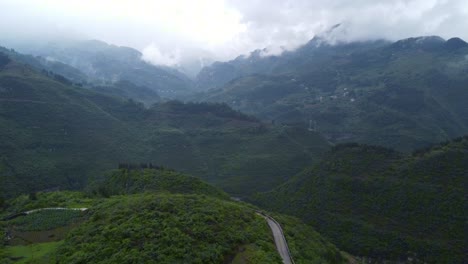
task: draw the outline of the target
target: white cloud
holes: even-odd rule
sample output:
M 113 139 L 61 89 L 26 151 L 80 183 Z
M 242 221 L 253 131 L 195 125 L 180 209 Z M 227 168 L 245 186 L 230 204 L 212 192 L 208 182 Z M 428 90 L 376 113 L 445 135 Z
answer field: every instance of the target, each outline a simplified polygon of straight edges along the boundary
M 164 53 L 156 46 L 157 45 L 153 43 L 143 49 L 142 53 L 143 53 L 142 59 L 151 63 L 163 65 L 168 66 L 178 66 L 181 60 L 181 57 L 180 50 L 176 49 L 175 51 L 165 52 Z
M 333 40 L 349 41 L 382 38 L 393 40 L 422 35 L 439 35 L 445 38 L 456 36 L 468 40 L 468 1 L 464 0 L 267 0 L 127 0 L 0 0 L 0 39 L 6 43 L 10 40 L 30 40 L 39 41 L 66 37 L 98 39 L 115 44 L 134 47 L 142 51 L 145 59 L 154 63 L 168 65 L 181 64 L 207 57 L 224 60 L 230 59 L 253 50 L 267 48 L 268 54 L 278 54 L 284 49 L 293 49 L 339 22 L 344 24 L 333 36 Z

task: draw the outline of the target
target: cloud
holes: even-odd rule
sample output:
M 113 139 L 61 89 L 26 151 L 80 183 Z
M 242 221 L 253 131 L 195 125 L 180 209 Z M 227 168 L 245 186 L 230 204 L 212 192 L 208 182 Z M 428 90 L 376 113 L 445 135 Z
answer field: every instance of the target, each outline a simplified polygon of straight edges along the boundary
M 358 0 L 351 1 L 345 0 L 330 0 L 326 1 L 300 0 L 291 1 L 285 0 L 260 0 L 246 1 L 230 0 L 229 4 L 236 8 L 242 15 L 242 22 L 248 26 L 245 34 L 238 37 L 247 39 L 257 47 L 277 47 L 281 46 L 287 49 L 293 49 L 309 40 L 317 34 L 322 33 L 339 22 L 343 25 L 333 35 L 335 41 L 354 41 L 383 38 L 393 40 L 424 35 L 439 35 L 446 38 L 457 36 L 468 39 L 468 32 L 464 29 L 468 28 L 468 2 L 461 0 Z
M 177 50 L 163 53 L 156 45 L 156 44 L 153 43 L 151 44 L 142 50 L 143 54 L 142 59 L 149 62 L 156 64 L 164 65 L 169 66 L 176 66 L 180 63 L 181 57 L 180 50 Z
M 384 38 L 392 40 L 424 35 L 439 35 L 445 38 L 456 36 L 468 40 L 468 2 L 463 0 L 292 0 L 127 0 L 0 0 L 0 31 L 2 44 L 18 42 L 33 43 L 64 38 L 97 39 L 118 45 L 133 47 L 143 52 L 143 58 L 156 64 L 171 65 L 187 64 L 207 58 L 221 60 L 231 59 L 241 54 L 247 54 L 252 50 L 266 48 L 266 54 L 277 54 L 285 50 L 294 49 L 338 23 L 343 25 L 331 35 L 330 41 L 351 41 Z

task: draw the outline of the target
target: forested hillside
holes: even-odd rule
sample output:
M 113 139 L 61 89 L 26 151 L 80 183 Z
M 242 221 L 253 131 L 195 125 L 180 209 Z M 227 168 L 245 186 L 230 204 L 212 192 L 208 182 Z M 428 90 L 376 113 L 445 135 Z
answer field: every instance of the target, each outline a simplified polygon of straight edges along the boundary
M 430 263 L 463 263 L 465 258 L 466 240 L 464 232 L 467 219 L 466 212 L 466 191 L 468 172 L 468 136 L 457 139 L 406 155 L 386 148 L 355 144 L 338 145 L 317 165 L 297 175 L 289 181 L 270 192 L 257 194 L 252 199 L 257 205 L 300 217 L 343 249 L 359 256 L 370 256 L 379 262 L 385 259 L 402 260 L 412 259 Z

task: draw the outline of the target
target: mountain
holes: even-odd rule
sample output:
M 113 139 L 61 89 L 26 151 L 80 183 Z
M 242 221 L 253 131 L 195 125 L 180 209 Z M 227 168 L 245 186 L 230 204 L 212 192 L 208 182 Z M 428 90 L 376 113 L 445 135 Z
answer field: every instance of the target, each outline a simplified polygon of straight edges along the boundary
M 0 70 L 0 159 L 1 194 L 8 197 L 22 193 L 54 188 L 82 188 L 89 178 L 100 177 L 103 170 L 115 168 L 119 162 L 147 162 L 176 169 L 200 177 L 237 196 L 247 195 L 255 191 L 264 191 L 270 189 L 284 181 L 288 175 L 293 175 L 329 149 L 329 144 L 320 135 L 304 129 L 268 124 L 234 110 L 223 104 L 187 103 L 172 101 L 156 104 L 149 108 L 140 103 L 73 85 L 65 78 L 38 71 L 2 54 Z
M 0 259 L 2 263 L 13 263 L 16 259 L 28 263 L 115 263 L 150 263 L 282 263 L 276 249 L 272 234 L 265 219 L 255 212 L 259 209 L 251 205 L 229 200 L 224 192 L 198 179 L 162 168 L 155 169 L 127 168 L 110 172 L 109 176 L 100 186 L 117 195 L 102 197 L 91 193 L 69 192 L 54 192 L 38 193 L 34 199 L 24 195 L 8 201 L 6 207 L 0 212 L 1 216 L 15 212 L 20 212 L 38 208 L 69 207 L 87 207 L 86 211 L 56 210 L 41 210 L 1 222 L 2 227 L 8 227 L 8 240 L 0 245 Z M 282 225 L 293 256 L 299 263 L 344 263 L 344 258 L 335 246 L 331 244 L 312 229 L 295 218 L 279 215 L 274 215 Z M 31 249 L 41 249 L 40 253 L 21 250 L 25 242 L 24 237 Z
M 162 96 L 172 98 L 178 95 L 190 92 L 192 84 L 192 81 L 182 73 L 174 69 L 168 67 L 152 65 L 142 60 L 142 54 L 137 50 L 127 47 L 123 47 L 112 45 L 96 40 L 88 41 L 74 41 L 51 43 L 31 50 L 32 53 L 43 58 L 47 61 L 57 61 L 71 66 L 78 69 L 88 77 L 88 82 L 97 83 L 113 83 L 119 81 L 128 81 L 140 86 L 144 86 L 153 90 Z M 65 77 L 70 78 L 70 76 L 64 75 Z
M 356 144 L 337 145 L 325 156 L 321 162 L 297 175 L 272 191 L 255 195 L 252 199 L 259 206 L 300 217 L 341 248 L 357 256 L 369 256 L 379 263 L 385 260 L 416 261 L 427 263 L 464 263 L 466 244 L 465 234 L 466 220 L 466 191 L 468 171 L 468 135 L 455 140 L 417 151 L 410 155 L 403 154 L 387 148 Z
M 44 74 L 68 84 L 73 84 L 77 86 L 91 89 L 106 94 L 135 100 L 150 105 L 161 100 L 161 99 L 157 92 L 145 86 L 139 86 L 125 80 L 122 80 L 114 82 L 95 83 L 85 74 L 78 69 L 50 58 L 45 59 L 44 57 L 38 56 L 27 55 L 19 53 L 14 50 L 0 47 L 0 52 L 6 56 L 13 58 L 14 60 L 28 65 Z
M 18 52 L 13 49 L 8 49 L 4 47 L 0 47 L 0 52 L 6 56 L 10 57 L 16 61 L 30 66 L 39 71 L 43 71 L 48 73 L 62 76 L 66 76 L 66 78 L 72 82 L 77 83 L 85 83 L 88 81 L 88 77 L 82 72 L 76 68 L 64 63 L 55 60 L 43 58 L 43 57 L 24 54 Z
M 402 151 L 407 151 L 468 133 L 468 108 L 465 103 L 468 99 L 468 80 L 466 73 L 468 69 L 468 44 L 460 39 L 454 38 L 446 41 L 439 37 L 417 37 L 398 41 L 394 43 L 379 41 L 328 44 L 324 39 L 316 38 L 294 51 L 286 52 L 279 56 L 261 56 L 261 52 L 254 52 L 248 57 L 240 57 L 227 63 L 216 63 L 202 70 L 198 77 L 200 87 L 214 88 L 191 98 L 198 101 L 224 102 L 236 109 L 259 117 L 264 120 L 270 120 L 307 126 L 312 122 L 317 131 L 335 143 L 352 141 L 395 148 Z

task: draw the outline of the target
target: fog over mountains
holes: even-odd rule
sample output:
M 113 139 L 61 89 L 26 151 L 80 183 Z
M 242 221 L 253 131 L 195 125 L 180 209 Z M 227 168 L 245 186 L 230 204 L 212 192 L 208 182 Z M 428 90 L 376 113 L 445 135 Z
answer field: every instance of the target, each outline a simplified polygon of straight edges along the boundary
M 349 2 L 341 0 L 321 1 L 296 0 L 280 1 L 268 1 L 204 0 L 195 2 L 187 0 L 167 1 L 128 0 L 95 2 L 90 0 L 80 1 L 74 0 L 65 2 L 57 0 L 37 1 L 21 1 L 1 1 L 0 33 L 2 37 L 2 45 L 10 47 L 23 47 L 22 52 L 32 44 L 68 39 L 77 40 L 97 39 L 115 45 L 132 47 L 143 53 L 145 59 L 155 64 L 184 67 L 192 75 L 201 69 L 201 65 L 218 60 L 223 61 L 233 59 L 241 54 L 247 54 L 253 50 L 267 48 L 270 54 L 278 54 L 285 50 L 293 50 L 314 37 L 326 31 L 334 25 L 341 23 L 340 31 L 329 40 L 333 41 L 357 41 L 379 39 L 388 39 L 392 41 L 410 37 L 426 35 L 438 35 L 447 39 L 454 36 L 468 39 L 467 27 L 468 4 L 462 0 L 443 1 L 439 0 L 426 1 L 418 0 L 374 1 L 366 0 Z

